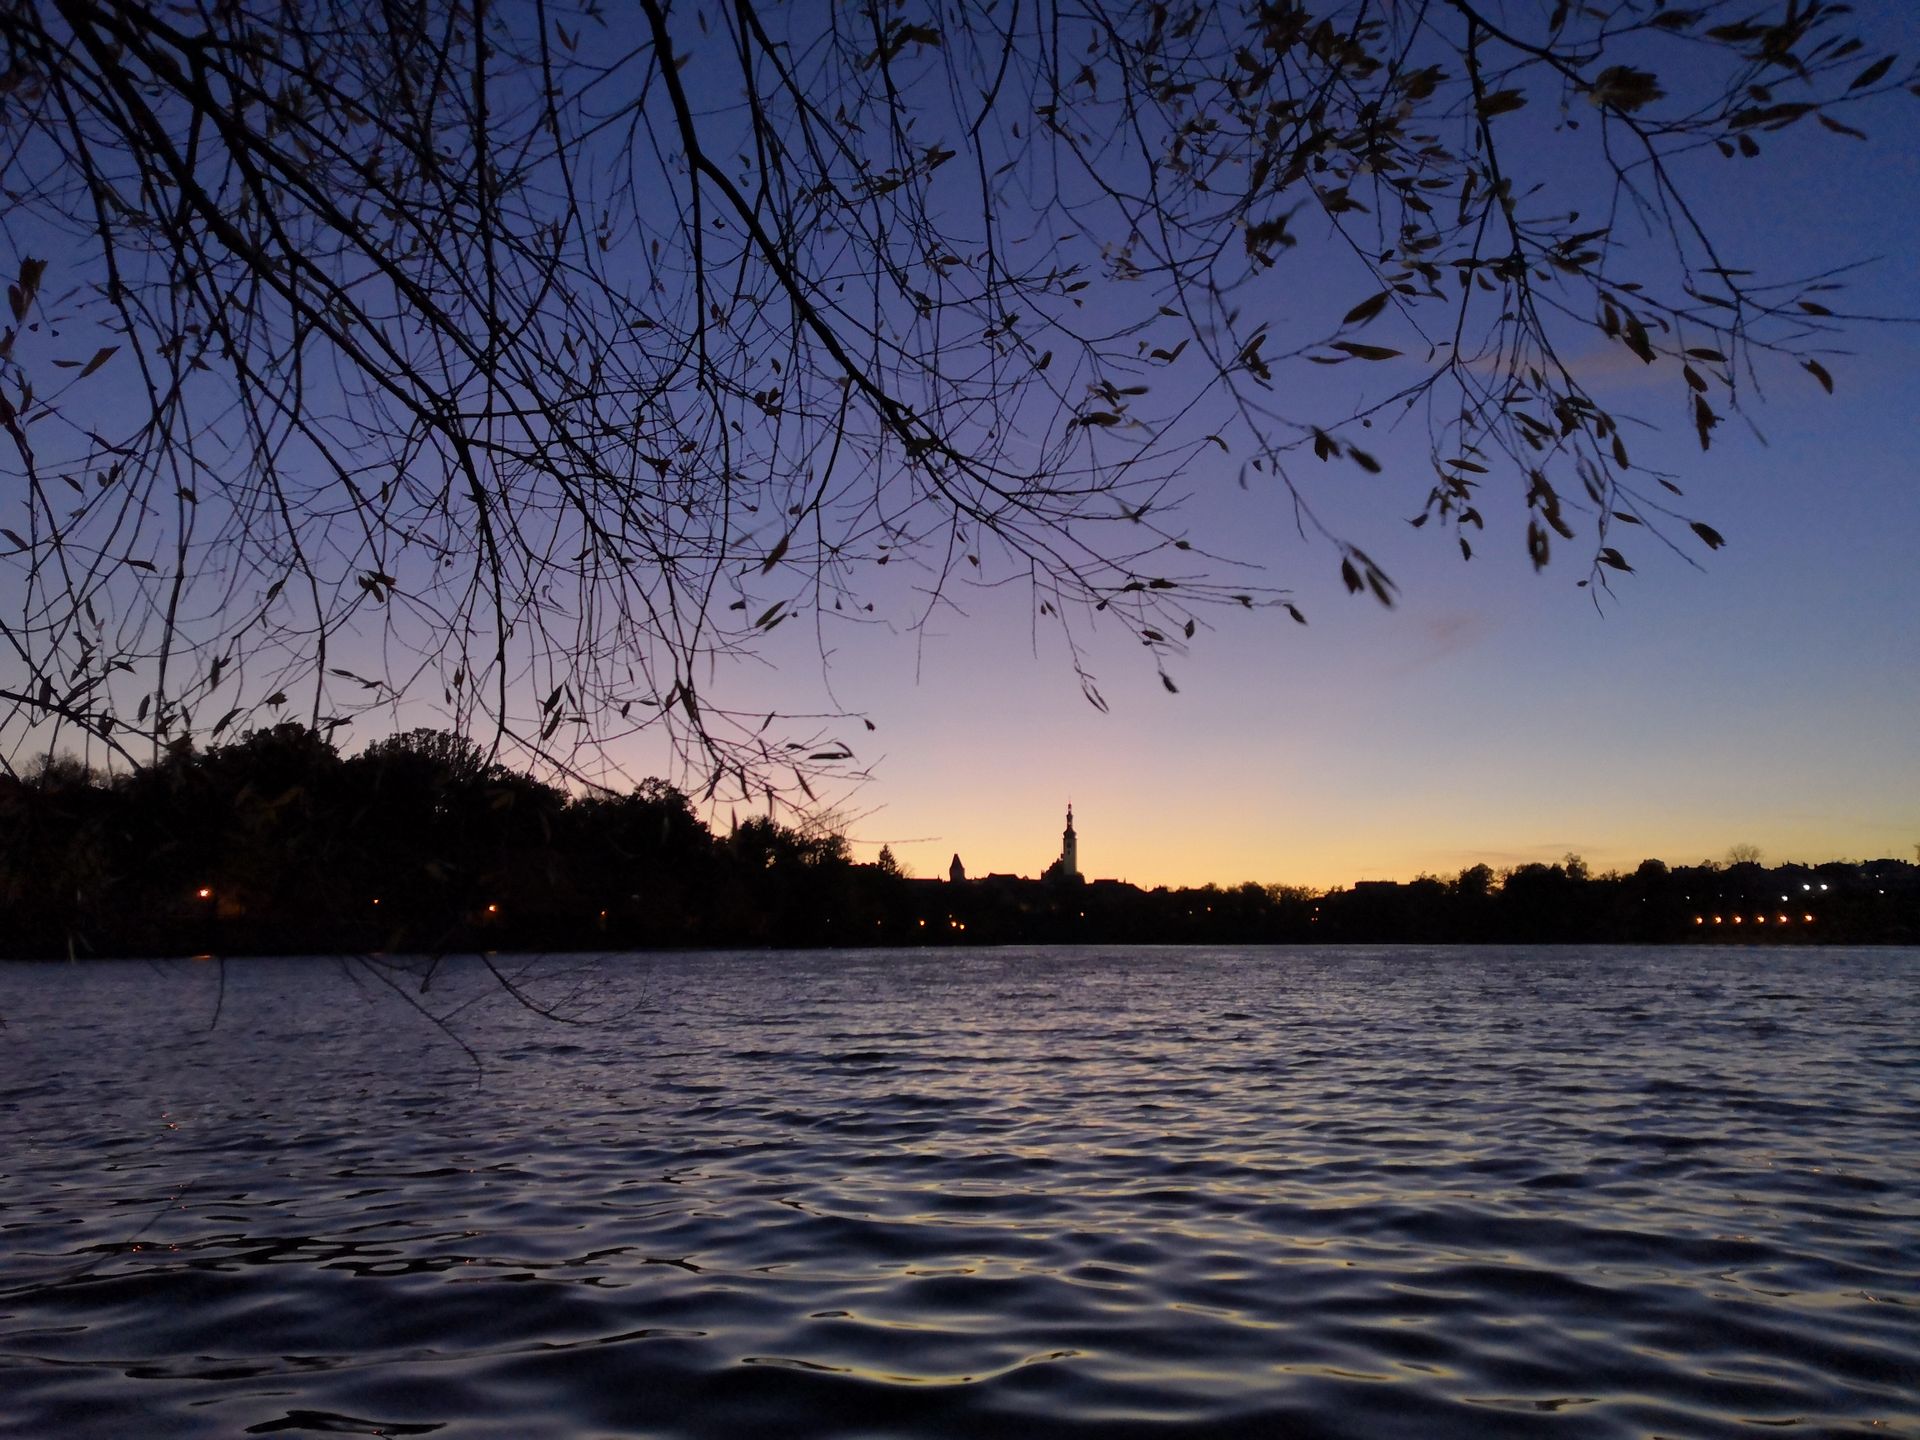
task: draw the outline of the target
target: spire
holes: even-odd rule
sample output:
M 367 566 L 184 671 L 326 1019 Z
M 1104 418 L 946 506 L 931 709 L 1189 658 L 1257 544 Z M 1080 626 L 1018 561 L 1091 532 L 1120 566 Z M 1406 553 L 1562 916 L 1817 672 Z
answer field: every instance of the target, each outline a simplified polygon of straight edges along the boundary
M 1065 878 L 1076 879 L 1080 876 L 1077 859 L 1077 836 L 1074 828 L 1071 801 L 1069 801 L 1066 816 L 1066 824 L 1062 839 L 1062 848 L 1059 863 L 1060 872 Z

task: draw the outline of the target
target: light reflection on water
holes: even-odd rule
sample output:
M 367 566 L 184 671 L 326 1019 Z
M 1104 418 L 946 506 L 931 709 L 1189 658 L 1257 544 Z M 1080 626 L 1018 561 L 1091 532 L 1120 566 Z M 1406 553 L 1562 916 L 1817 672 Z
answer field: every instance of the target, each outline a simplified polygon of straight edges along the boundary
M 119 964 L 0 967 L 0 1432 L 38 1436 L 371 1433 L 455 1436 L 1151 1434 L 1302 1436 L 1920 1435 L 1920 952 L 1908 951 L 962 951 L 552 959 L 525 973 L 532 997 L 594 1022 L 562 1025 L 511 1002 L 476 962 L 447 962 L 419 1002 L 451 1022 L 470 1055 L 365 967 L 326 960 L 234 962 L 215 1026 L 216 966 Z

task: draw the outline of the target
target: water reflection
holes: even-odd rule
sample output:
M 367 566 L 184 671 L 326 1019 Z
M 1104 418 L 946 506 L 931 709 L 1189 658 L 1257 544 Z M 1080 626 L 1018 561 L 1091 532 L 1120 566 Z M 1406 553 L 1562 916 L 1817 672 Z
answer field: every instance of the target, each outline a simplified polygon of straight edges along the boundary
M 0 1091 L 15 1142 L 0 1162 L 0 1404 L 22 1434 L 930 1434 L 1162 1434 L 1560 1436 L 1915 1433 L 1920 1321 L 1917 954 L 1912 953 L 944 952 L 937 955 L 652 956 L 530 975 L 607 1023 L 562 1027 L 507 1002 L 477 965 L 441 966 L 429 997 L 471 1052 L 390 992 L 328 961 L 232 964 L 217 1028 L 180 1023 L 213 994 L 209 967 L 16 967 L 0 972 L 9 1039 Z

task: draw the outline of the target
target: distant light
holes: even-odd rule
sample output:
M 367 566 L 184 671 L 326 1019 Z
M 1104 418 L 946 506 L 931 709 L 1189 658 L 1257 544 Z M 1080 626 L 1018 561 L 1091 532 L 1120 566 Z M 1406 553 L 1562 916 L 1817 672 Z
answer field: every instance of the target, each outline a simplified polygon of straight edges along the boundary
M 380 898 L 376 897 L 371 900 L 372 905 L 378 906 L 381 902 Z
M 1713 918 L 1713 923 L 1719 925 L 1723 923 L 1723 917 L 1719 915 L 1715 915 Z
M 1788 895 L 1783 894 L 1781 897 L 1783 903 L 1789 899 Z
M 197 898 L 204 900 L 212 898 L 213 892 L 211 888 L 202 886 L 196 892 Z
M 1803 883 L 1803 891 L 1810 891 L 1813 886 L 1809 883 Z M 1823 884 L 1822 889 L 1826 888 Z
M 1811 923 L 1814 921 L 1814 917 L 1811 913 L 1803 915 L 1803 919 L 1805 923 Z
M 1781 924 L 1786 924 L 1790 923 L 1790 917 L 1784 914 L 1783 914 L 1778 917 L 1778 922 Z
M 1758 924 L 1762 924 L 1766 923 L 1766 917 L 1762 914 L 1757 914 L 1754 918 L 1754 923 Z
M 1732 916 L 1733 923 L 1737 925 L 1743 923 L 1743 917 L 1739 915 Z
M 1829 887 L 1826 883 L 1822 883 L 1819 888 L 1823 891 L 1827 891 Z M 1884 891 L 1880 892 L 1884 894 Z
M 490 903 L 486 908 L 488 914 L 497 914 L 499 909 L 498 905 L 494 903 Z
M 1703 925 L 1705 921 L 1703 916 L 1696 916 L 1695 921 L 1696 925 Z

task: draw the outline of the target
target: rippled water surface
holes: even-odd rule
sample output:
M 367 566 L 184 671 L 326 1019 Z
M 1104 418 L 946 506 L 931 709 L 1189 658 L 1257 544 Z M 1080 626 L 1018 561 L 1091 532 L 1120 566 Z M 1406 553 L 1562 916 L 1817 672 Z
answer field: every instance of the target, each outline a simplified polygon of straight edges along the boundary
M 445 963 L 422 995 L 415 977 L 341 960 L 0 966 L 0 1433 L 25 1436 L 225 1436 L 301 1432 L 460 1436 L 987 1435 L 1533 1436 L 1920 1435 L 1920 951 L 1441 951 L 1385 950 L 725 954 L 497 962 L 530 1001 L 592 1023 L 564 1024 L 518 1004 L 476 960 Z

